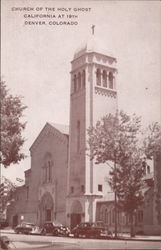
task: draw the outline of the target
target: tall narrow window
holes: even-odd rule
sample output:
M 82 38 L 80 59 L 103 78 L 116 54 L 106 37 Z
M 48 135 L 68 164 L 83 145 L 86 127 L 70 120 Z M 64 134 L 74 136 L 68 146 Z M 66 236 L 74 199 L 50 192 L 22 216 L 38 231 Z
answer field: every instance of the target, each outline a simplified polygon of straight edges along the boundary
M 106 87 L 107 89 L 107 74 L 105 70 L 103 72 L 103 87 Z
M 82 89 L 81 88 L 81 73 L 79 71 L 78 76 L 78 90 Z
M 45 168 L 45 182 L 47 182 L 48 178 L 48 170 L 46 166 Z
M 150 167 L 151 166 L 147 165 L 147 174 L 150 174 Z
M 77 152 L 79 152 L 80 148 L 80 121 L 77 121 Z
M 82 85 L 84 89 L 85 87 L 85 76 L 86 78 L 85 74 L 85 70 L 83 70 L 82 77 Z
M 26 190 L 26 198 L 28 201 L 29 195 L 29 187 L 27 185 Z
M 113 81 L 114 77 L 112 72 L 109 72 L 109 88 L 113 89 Z
M 74 75 L 74 92 L 78 91 L 77 90 L 77 82 L 76 75 Z
M 51 163 L 52 162 L 48 161 L 48 181 L 50 182 L 52 178 L 52 168 Z
M 101 74 L 100 69 L 97 69 L 96 74 L 96 84 L 100 86 L 101 84 Z

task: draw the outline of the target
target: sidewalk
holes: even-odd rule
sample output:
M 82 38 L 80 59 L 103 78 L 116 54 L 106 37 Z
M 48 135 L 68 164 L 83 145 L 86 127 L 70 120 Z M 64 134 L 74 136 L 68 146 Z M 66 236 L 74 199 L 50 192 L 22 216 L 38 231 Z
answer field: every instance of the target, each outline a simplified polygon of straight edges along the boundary
M 11 228 L 6 228 L 4 229 L 0 229 L 1 234 L 2 233 L 6 233 L 9 234 L 12 233 L 10 234 L 14 233 L 14 230 Z
M 157 241 L 161 242 L 161 236 L 154 236 L 156 235 L 152 236 L 153 235 L 149 236 L 151 235 L 135 235 L 134 237 L 130 237 L 130 234 L 123 234 L 119 236 L 118 235 L 118 239 L 125 240 L 130 240 L 145 241 Z
M 111 238 L 113 239 L 110 240 L 129 240 L 133 241 L 131 240 L 142 241 L 157 241 L 161 242 L 161 236 L 154 236 L 150 235 L 152 236 L 144 235 L 137 235 L 134 237 L 130 237 L 130 234 L 120 234 L 122 235 L 118 235 L 118 239 Z M 8 234 L 13 234 L 15 233 L 13 229 L 7 228 L 8 229 L 4 229 L 0 230 L 0 233 L 1 231 L 4 235 L 5 233 Z M 42 245 L 44 245 L 44 242 L 42 242 Z M 63 241 L 63 238 L 60 239 Z M 28 244 L 27 242 L 24 243 Z M 35 244 L 36 246 L 36 243 Z
M 46 247 L 51 246 L 51 243 L 47 242 L 46 244 L 44 243 L 39 244 L 41 243 L 32 243 L 34 242 L 29 243 L 25 242 L 11 242 L 9 246 L 12 248 L 10 249 L 20 249 L 18 250 L 23 249 L 37 248 L 38 249 Z

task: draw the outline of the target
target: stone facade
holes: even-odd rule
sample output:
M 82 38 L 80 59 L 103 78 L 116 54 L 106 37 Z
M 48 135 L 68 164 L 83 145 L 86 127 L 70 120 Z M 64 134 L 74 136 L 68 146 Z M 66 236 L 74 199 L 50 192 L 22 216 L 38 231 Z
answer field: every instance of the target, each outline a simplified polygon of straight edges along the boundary
M 65 224 L 66 202 L 67 177 L 68 155 L 68 141 L 69 143 L 68 127 L 63 126 L 59 126 L 47 123 L 33 144 L 30 149 L 31 155 L 31 168 L 25 172 L 25 185 L 17 189 L 14 199 L 16 200 L 11 205 L 8 210 L 10 224 L 14 226 L 16 224 L 21 222 L 21 220 L 32 222 L 41 225 L 46 221 L 57 220 L 64 224 Z

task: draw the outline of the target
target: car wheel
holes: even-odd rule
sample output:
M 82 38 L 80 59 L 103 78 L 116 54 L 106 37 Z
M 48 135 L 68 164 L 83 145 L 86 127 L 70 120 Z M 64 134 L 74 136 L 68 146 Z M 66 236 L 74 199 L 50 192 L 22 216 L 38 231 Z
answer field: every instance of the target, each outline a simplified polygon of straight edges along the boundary
M 44 228 L 41 233 L 41 234 L 45 236 L 46 234 L 46 230 Z
M 78 234 L 78 238 L 87 238 L 87 235 L 83 234 Z
M 76 233 L 74 233 L 74 238 L 79 238 L 79 235 Z
M 53 236 L 58 236 L 58 232 L 57 231 L 53 231 Z

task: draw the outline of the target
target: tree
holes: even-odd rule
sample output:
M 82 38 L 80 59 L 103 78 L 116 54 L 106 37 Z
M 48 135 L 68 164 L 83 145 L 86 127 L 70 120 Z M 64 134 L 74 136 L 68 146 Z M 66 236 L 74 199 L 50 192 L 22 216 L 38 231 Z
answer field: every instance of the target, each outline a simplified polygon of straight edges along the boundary
M 16 185 L 8 179 L 3 176 L 2 175 L 0 182 L 0 205 L 2 214 L 0 214 L 1 217 L 2 216 L 4 211 L 6 210 L 8 203 L 10 203 L 13 198 L 14 191 L 16 190 Z M 0 217 L 0 218 L 1 220 L 2 218 Z
M 156 202 L 155 206 L 157 214 L 158 219 L 158 223 L 161 224 L 161 170 L 160 172 L 161 164 L 161 126 L 157 123 L 151 123 L 146 130 L 146 135 L 143 142 L 145 150 L 145 153 L 146 157 L 154 160 L 155 172 L 154 178 L 156 187 L 155 188 Z
M 116 113 L 116 115 L 109 114 L 96 123 L 96 126 L 88 129 L 89 140 L 88 141 L 90 149 L 90 155 L 91 159 L 95 159 L 97 164 L 102 163 L 108 163 L 108 161 L 112 161 L 115 165 L 111 167 L 110 174 L 109 183 L 115 193 L 118 200 L 118 204 L 120 208 L 128 214 L 129 214 L 131 223 L 131 235 L 133 235 L 133 217 L 135 210 L 138 206 L 142 204 L 143 198 L 141 190 L 142 182 L 141 180 L 143 175 L 142 160 L 143 150 L 139 141 L 139 135 L 141 132 L 141 119 L 134 114 L 131 117 L 122 111 Z M 115 225 L 115 236 L 117 236 L 117 225 Z M 116 213 L 115 215 L 115 222 L 116 220 Z
M 151 124 L 150 124 L 146 130 L 145 135 L 143 142 L 145 150 L 145 153 L 146 157 L 151 159 L 152 157 L 156 155 L 160 155 L 161 153 L 161 126 L 156 122 Z
M 0 91 L 0 103 L 1 107 L 0 111 L 1 119 L 1 134 L 0 155 L 0 163 L 4 165 L 4 168 L 8 166 L 12 163 L 18 163 L 22 158 L 23 160 L 25 156 L 22 152 L 21 154 L 21 149 L 23 145 L 25 140 L 22 136 L 22 131 L 25 129 L 26 123 L 21 121 L 22 116 L 23 112 L 26 108 L 27 107 L 23 105 L 21 101 L 21 97 L 11 95 L 7 89 L 5 84 L 2 80 L 1 82 Z

